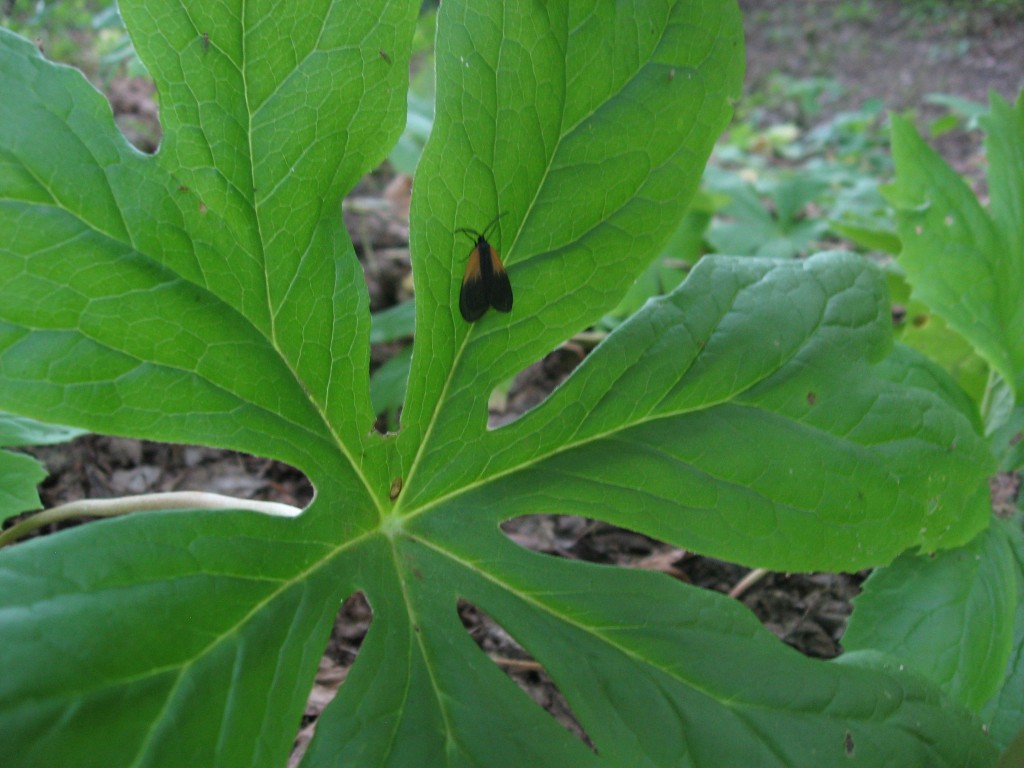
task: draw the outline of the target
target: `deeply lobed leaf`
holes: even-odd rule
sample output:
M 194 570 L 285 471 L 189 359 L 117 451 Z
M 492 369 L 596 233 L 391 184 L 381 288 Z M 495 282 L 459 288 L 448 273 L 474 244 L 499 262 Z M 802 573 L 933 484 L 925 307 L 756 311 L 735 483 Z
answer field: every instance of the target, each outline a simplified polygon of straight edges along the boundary
M 673 230 L 741 83 L 741 34 L 734 4 L 706 0 L 600 6 L 445 2 L 440 14 L 437 122 L 418 173 L 413 233 L 417 342 L 400 438 L 370 436 L 367 294 L 335 203 L 387 148 L 399 132 L 414 4 L 122 4 L 138 48 L 161 88 L 165 139 L 156 157 L 140 157 L 116 134 L 106 104 L 73 72 L 44 63 L 32 46 L 0 31 L 0 76 L 14 98 L 1 101 L 0 223 L 11 236 L 0 248 L 0 406 L 108 432 L 232 447 L 290 461 L 311 475 L 318 499 L 297 521 L 236 512 L 166 512 L 92 524 L 5 552 L 0 560 L 0 635 L 9 649 L 0 680 L 1 749 L 25 765 L 281 765 L 340 598 L 363 589 L 375 620 L 340 696 L 321 717 L 308 765 L 554 765 L 754 762 L 791 766 L 897 757 L 903 765 L 988 765 L 994 752 L 974 719 L 923 679 L 864 660 L 820 665 L 783 648 L 739 605 L 656 576 L 556 561 L 516 548 L 497 527 L 507 517 L 546 511 L 588 513 L 725 557 L 789 568 L 885 562 L 906 546 L 943 547 L 966 540 L 980 524 L 976 505 L 957 517 L 990 462 L 961 406 L 899 353 L 889 360 L 883 282 L 862 260 L 832 253 L 801 263 L 707 259 L 678 290 L 626 322 L 544 405 L 505 429 L 487 432 L 485 403 L 492 387 L 610 309 Z M 460 596 L 486 609 L 550 670 L 598 749 L 593 754 L 523 696 L 472 643 L 456 617 Z M 481 225 L 506 209 L 495 238 L 517 290 L 514 311 L 466 327 L 455 312 L 463 245 L 454 246 L 454 229 Z

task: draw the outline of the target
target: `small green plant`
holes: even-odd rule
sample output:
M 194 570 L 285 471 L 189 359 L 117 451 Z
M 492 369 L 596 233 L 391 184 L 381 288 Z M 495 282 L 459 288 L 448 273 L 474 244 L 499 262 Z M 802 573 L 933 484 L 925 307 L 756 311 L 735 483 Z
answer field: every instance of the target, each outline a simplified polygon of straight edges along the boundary
M 704 180 L 705 188 L 720 202 L 706 239 L 710 251 L 734 255 L 759 255 L 781 257 L 806 256 L 826 244 L 835 245 L 841 236 L 872 247 L 896 248 L 890 210 L 878 190 L 878 175 L 891 167 L 887 152 L 887 142 L 881 129 L 881 103 L 869 100 L 858 110 L 840 112 L 805 132 L 792 125 L 758 127 L 750 121 L 731 127 L 728 141 L 717 148 Z
M 791 104 L 795 109 L 795 120 L 802 125 L 807 125 L 821 114 L 824 104 L 835 99 L 842 93 L 843 87 L 841 83 L 833 78 L 817 77 L 805 77 L 795 78 L 775 71 L 769 78 L 766 90 L 766 99 L 770 102 Z
M 46 471 L 38 461 L 28 454 L 5 450 L 0 450 L 0 521 L 42 506 L 35 486 L 46 477 Z M 83 431 L 60 426 L 43 424 L 34 420 L 0 412 L 0 449 L 31 445 L 43 445 L 64 442 L 80 435 Z M 4 536 L 12 532 L 5 530 Z
M 939 316 L 930 335 L 923 331 L 907 336 L 909 342 L 943 355 L 965 382 L 976 381 L 979 370 L 989 373 L 984 386 L 967 384 L 975 399 L 963 405 L 986 435 L 1002 472 L 1020 474 L 1024 467 L 1021 436 L 1024 432 L 1024 93 L 1014 106 L 993 94 L 990 113 L 979 120 L 987 133 L 989 208 L 984 209 L 963 179 L 923 142 L 907 119 L 893 118 L 893 149 L 897 180 L 886 192 L 895 209 L 902 248 L 899 261 L 915 300 Z M 967 545 L 924 557 L 909 552 L 871 576 L 859 598 L 842 643 L 848 649 L 869 648 L 887 651 L 928 676 L 986 720 L 996 743 L 1005 748 L 1024 731 L 1024 540 L 1020 503 L 991 519 L 987 528 Z
M 930 132 L 932 136 L 938 136 L 953 130 L 960 129 L 969 131 L 976 130 L 979 126 L 979 118 L 987 112 L 986 105 L 949 94 L 935 93 L 926 95 L 925 102 L 948 109 L 946 114 L 931 123 Z
M 110 62 L 105 60 L 112 46 L 119 47 L 115 40 L 126 40 L 117 13 L 116 4 L 105 0 L 62 0 L 58 2 L 20 2 L 12 4 L 9 15 L 0 15 L 0 22 L 4 27 L 23 35 L 37 43 L 50 59 L 72 62 L 92 77 L 110 70 Z M 122 58 L 134 58 L 127 55 Z
M 742 82 L 742 30 L 734 3 L 705 0 L 663 6 L 445 1 L 437 16 L 435 124 L 418 166 L 411 213 L 416 337 L 398 435 L 374 434 L 368 376 L 371 324 L 365 283 L 337 209 L 341 196 L 394 145 L 404 125 L 409 54 L 419 2 L 165 5 L 126 0 L 120 7 L 138 53 L 159 85 L 164 133 L 158 153 L 143 157 L 121 139 L 103 99 L 73 70 L 46 62 L 31 43 L 0 30 L 0 232 L 0 408 L 105 433 L 239 449 L 288 462 L 309 475 L 317 497 L 302 514 L 271 516 L 205 496 L 182 508 L 125 515 L 23 543 L 0 552 L 0 756 L 5 766 L 284 766 L 339 603 L 361 589 L 373 609 L 373 623 L 339 694 L 322 714 L 303 766 L 835 765 L 992 766 L 997 751 L 976 713 L 925 676 L 871 651 L 817 663 L 783 646 L 739 603 L 656 574 L 562 560 L 522 550 L 501 532 L 501 521 L 542 512 L 588 515 L 733 562 L 785 570 L 856 569 L 888 563 L 906 550 L 962 547 L 990 522 L 981 494 L 993 457 L 946 374 L 892 340 L 884 274 L 856 254 L 822 253 L 803 261 L 704 257 L 678 287 L 622 322 L 549 399 L 502 429 L 487 429 L 487 401 L 494 387 L 612 310 L 676 229 Z M 526 697 L 470 639 L 456 615 L 460 598 L 484 609 L 547 669 L 590 738 L 586 745 Z M 465 324 L 457 310 L 465 247 L 454 230 L 480 227 L 505 210 L 495 233 L 516 292 L 514 309 Z
M 752 184 L 735 174 L 709 174 L 707 186 L 730 201 L 720 209 L 707 234 L 707 241 L 715 253 L 790 258 L 811 253 L 828 232 L 828 221 L 818 216 L 808 215 L 808 206 L 824 194 L 830 185 L 820 177 L 795 173 L 774 173 Z
M 873 0 L 844 0 L 833 10 L 833 15 L 836 21 L 845 23 L 850 22 L 866 21 L 873 20 L 880 13 L 885 12 L 879 10 Z

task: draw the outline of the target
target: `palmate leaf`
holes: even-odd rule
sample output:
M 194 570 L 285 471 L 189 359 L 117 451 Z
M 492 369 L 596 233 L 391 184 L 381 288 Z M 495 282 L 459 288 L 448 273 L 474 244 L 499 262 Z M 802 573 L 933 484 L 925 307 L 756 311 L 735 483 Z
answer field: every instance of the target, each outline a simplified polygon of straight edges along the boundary
M 400 436 L 373 436 L 367 383 L 369 316 L 364 286 L 336 206 L 341 194 L 388 149 L 400 129 L 415 3 L 202 6 L 126 2 L 121 5 L 140 54 L 160 86 L 165 141 L 154 158 L 138 156 L 115 132 L 107 106 L 75 73 L 45 63 L 30 44 L 0 32 L 0 128 L 11 140 L 0 153 L 0 280 L 0 408 L 108 432 L 237 448 L 287 461 L 309 474 L 318 495 L 296 520 L 230 511 L 178 510 L 97 522 L 0 553 L 0 761 L 5 765 L 283 765 L 340 599 L 362 589 L 374 621 L 339 696 L 322 715 L 304 765 L 880 765 L 990 765 L 995 752 L 972 716 L 924 679 L 867 655 L 825 665 L 780 646 L 738 603 L 650 574 L 555 560 L 517 548 L 497 527 L 512 516 L 553 511 L 593 515 L 725 558 L 782 568 L 855 567 L 887 561 L 907 546 L 945 547 L 965 541 L 985 522 L 972 497 L 990 462 L 968 415 L 889 350 L 883 280 L 855 256 L 828 253 L 803 263 L 707 258 L 680 288 L 622 325 L 546 403 L 506 428 L 486 430 L 486 403 L 494 386 L 612 308 L 674 228 L 740 85 L 742 44 L 736 7 L 718 0 L 608 7 L 448 2 L 439 13 L 437 123 L 418 170 L 413 233 L 417 336 Z M 592 752 L 527 699 L 470 640 L 455 612 L 460 596 L 491 614 L 549 670 L 592 740 Z M 463 324 L 456 305 L 464 250 L 453 230 L 478 226 L 508 210 L 495 237 L 517 291 L 514 311 Z

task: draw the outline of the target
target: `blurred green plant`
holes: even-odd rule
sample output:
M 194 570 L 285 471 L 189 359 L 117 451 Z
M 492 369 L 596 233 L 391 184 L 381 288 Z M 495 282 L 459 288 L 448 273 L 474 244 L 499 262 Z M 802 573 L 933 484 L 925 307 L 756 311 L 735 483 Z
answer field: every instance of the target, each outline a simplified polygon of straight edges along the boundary
M 1018 0 L 900 0 L 904 12 L 929 19 L 942 20 L 949 24 L 962 25 L 966 16 L 984 11 L 1001 14 L 1007 14 L 1011 17 L 1020 19 L 1024 14 L 1024 8 Z
M 881 102 L 870 99 L 859 110 L 842 111 L 806 131 L 794 124 L 772 125 L 762 129 L 749 120 L 731 127 L 727 140 L 718 145 L 704 178 L 704 187 L 719 204 L 705 240 L 709 251 L 739 255 L 806 256 L 816 248 L 848 238 L 875 248 L 893 248 L 895 241 L 890 210 L 879 192 L 878 179 L 890 166 Z
M 96 13 L 91 22 L 92 30 L 96 33 L 94 44 L 99 58 L 98 75 L 103 82 L 108 82 L 113 76 L 138 77 L 148 77 L 148 73 L 136 54 L 118 9 L 116 3 Z
M 897 269 L 889 270 L 895 299 L 904 301 L 908 322 L 902 333 L 903 340 L 930 355 L 954 375 L 964 395 L 964 407 L 985 434 L 1001 471 L 1020 477 L 1024 467 L 1024 225 L 1024 91 L 1013 106 L 993 93 L 989 112 L 978 120 L 986 133 L 990 205 L 984 208 L 966 182 L 918 135 L 908 118 L 893 117 L 892 140 L 897 180 L 884 191 L 895 209 L 901 248 Z M 1024 708 L 1024 507 L 1019 495 L 969 544 L 927 556 L 908 553 L 872 574 L 857 600 L 843 642 L 845 649 L 883 649 L 927 676 L 985 718 L 999 747 L 1019 750 Z M 988 498 L 987 486 L 978 492 Z
M 836 78 L 820 77 L 795 77 L 775 70 L 768 75 L 764 88 L 747 95 L 738 114 L 738 122 L 752 121 L 756 124 L 778 123 L 780 114 L 783 119 L 795 122 L 801 126 L 810 125 L 822 112 L 826 105 L 840 97 L 844 91 L 844 87 Z
M 398 417 L 405 394 L 411 363 L 412 345 L 407 343 L 371 373 L 370 382 L 371 401 L 375 414 L 382 418 L 387 429 L 393 431 L 398 429 Z M 373 314 L 371 320 L 370 345 L 381 345 L 396 342 L 411 342 L 414 334 L 415 320 L 415 300 L 409 300 Z
M 949 94 L 933 93 L 925 96 L 925 102 L 946 108 L 947 114 L 933 121 L 929 127 L 931 135 L 936 137 L 954 130 L 973 131 L 979 129 L 979 119 L 989 111 L 989 107 L 985 104 L 976 102 Z
M 115 2 L 96 0 L 62 0 L 51 2 L 15 3 L 9 15 L 2 18 L 3 26 L 36 42 L 49 59 L 71 64 L 99 83 L 104 82 L 116 74 L 145 75 L 145 71 L 135 55 Z
M 427 10 L 418 18 L 413 40 L 412 55 L 410 61 L 410 80 L 407 109 L 406 126 L 398 142 L 389 155 L 389 161 L 398 172 L 413 175 L 433 126 L 435 93 L 433 47 L 436 28 L 436 10 Z
M 820 244 L 828 230 L 827 220 L 818 215 L 810 215 L 809 208 L 830 186 L 825 178 L 798 171 L 771 173 L 749 182 L 738 174 L 720 172 L 710 168 L 704 178 L 708 189 L 728 199 L 712 221 L 706 238 L 713 253 L 790 258 L 811 253 Z
M 843 0 L 833 9 L 833 16 L 836 21 L 841 22 L 856 22 L 874 19 L 881 12 L 874 0 Z

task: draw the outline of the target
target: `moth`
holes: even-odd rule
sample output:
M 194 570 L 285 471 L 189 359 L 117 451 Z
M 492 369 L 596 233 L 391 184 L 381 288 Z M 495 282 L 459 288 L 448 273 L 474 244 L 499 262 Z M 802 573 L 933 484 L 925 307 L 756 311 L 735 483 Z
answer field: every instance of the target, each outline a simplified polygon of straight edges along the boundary
M 501 217 L 506 214 L 502 213 L 489 223 L 482 233 L 472 229 L 463 228 L 455 231 L 468 235 L 475 245 L 469 255 L 463 278 L 460 295 L 460 311 L 463 318 L 470 323 L 482 317 L 490 307 L 502 312 L 509 312 L 513 304 L 513 294 L 509 278 L 501 261 L 499 251 L 491 245 L 488 239 Z

